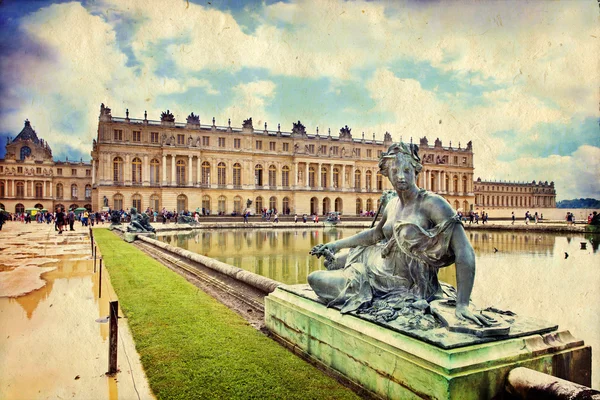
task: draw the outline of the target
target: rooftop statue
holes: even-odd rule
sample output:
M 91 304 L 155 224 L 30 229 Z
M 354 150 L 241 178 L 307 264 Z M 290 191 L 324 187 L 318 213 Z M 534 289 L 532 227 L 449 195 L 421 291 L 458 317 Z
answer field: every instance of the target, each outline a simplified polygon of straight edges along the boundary
M 161 121 L 164 122 L 175 122 L 175 120 L 174 116 L 170 111 L 170 110 L 165 111 L 167 112 L 162 112 L 161 115 Z
M 253 124 L 252 119 L 251 117 L 243 121 L 243 123 L 242 127 L 245 128 L 249 129 L 253 129 Z
M 186 120 L 188 124 L 200 125 L 200 119 L 198 115 L 196 115 L 192 112 L 189 116 L 188 114 L 187 120 Z
M 299 121 L 293 123 L 292 133 L 293 135 L 297 135 L 306 136 L 306 130 L 304 125 Z
M 149 221 L 149 216 L 145 213 L 138 213 L 136 208 L 132 207 L 130 211 L 131 220 L 129 225 L 127 227 L 127 231 L 137 233 L 155 232 L 155 228 L 152 227 Z
M 318 257 L 324 256 L 327 270 L 315 271 L 308 276 L 308 283 L 321 300 L 329 306 L 336 306 L 343 313 L 353 312 L 375 314 L 390 322 L 400 316 L 411 322 L 417 321 L 421 329 L 429 329 L 439 325 L 433 315 L 440 316 L 434 311 L 433 300 L 443 300 L 446 308 L 453 306 L 451 320 L 466 321 L 475 326 L 488 326 L 496 320 L 481 313 L 474 313 L 469 305 L 475 274 L 475 255 L 458 215 L 443 197 L 417 187 L 416 178 L 422 167 L 417 145 L 400 143 L 391 145 L 380 159 L 379 166 L 382 174 L 390 180 L 394 189 L 391 193 L 384 193 L 379 211 L 382 215 L 381 220 L 373 227 L 350 237 L 315 246 L 310 253 Z M 455 263 L 458 286 L 456 290 L 451 286 L 438 281 L 437 270 Z M 342 254 L 341 249 L 350 249 Z
M 340 139 L 352 139 L 351 130 L 346 124 L 345 126 L 340 129 L 339 136 Z

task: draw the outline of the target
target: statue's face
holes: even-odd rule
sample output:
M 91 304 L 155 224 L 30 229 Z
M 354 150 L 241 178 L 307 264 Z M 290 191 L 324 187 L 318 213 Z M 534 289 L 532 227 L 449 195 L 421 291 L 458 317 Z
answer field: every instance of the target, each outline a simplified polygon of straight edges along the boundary
M 405 157 L 400 156 L 393 160 L 391 165 L 389 169 L 389 177 L 390 181 L 395 189 L 400 191 L 407 190 L 415 185 L 416 177 L 415 170 L 409 160 Z

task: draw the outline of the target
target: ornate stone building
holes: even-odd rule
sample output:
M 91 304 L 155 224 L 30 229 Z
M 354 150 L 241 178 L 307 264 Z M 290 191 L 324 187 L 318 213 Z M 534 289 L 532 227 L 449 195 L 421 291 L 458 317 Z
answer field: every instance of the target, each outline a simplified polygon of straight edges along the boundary
M 67 208 L 85 207 L 91 208 L 92 193 L 91 178 L 91 165 L 83 162 L 53 161 L 51 148 L 42 138 L 40 140 L 27 119 L 23 129 L 14 139 L 7 142 L 5 159 L 0 159 L 0 207 L 10 212 L 22 212 L 28 208 L 41 208 L 53 211 L 59 206 Z
M 349 127 L 342 127 L 337 136 L 332 136 L 331 131 L 308 133 L 300 121 L 294 123 L 291 132 L 268 129 L 267 124 L 257 130 L 250 117 L 241 128 L 233 128 L 229 120 L 227 126 L 216 126 L 214 117 L 211 124 L 202 124 L 198 116 L 190 114 L 185 123 L 177 123 L 169 110 L 162 113 L 160 121 L 144 119 L 130 119 L 128 110 L 125 118 L 113 117 L 110 109 L 102 105 L 100 111 L 98 134 L 93 146 L 92 157 L 93 209 L 99 209 L 105 204 L 115 209 L 132 207 L 176 210 L 204 208 L 212 214 L 242 212 L 250 199 L 252 209 L 276 209 L 281 212 L 319 214 L 335 211 L 348 215 L 377 209 L 381 191 L 392 187 L 379 173 L 378 158 L 392 143 L 392 136 L 386 132 L 383 141 L 362 137 L 354 138 Z M 424 168 L 418 184 L 440 193 L 454 206 L 469 209 L 474 201 L 472 181 L 473 169 L 473 155 L 470 143 L 466 148 L 442 147 L 441 141 L 430 147 L 425 138 L 421 140 L 421 154 L 424 159 Z
M 479 177 L 475 183 L 476 198 L 475 196 L 475 204 L 477 208 L 492 210 L 497 209 L 533 208 L 537 209 L 542 208 L 556 208 L 556 191 L 554 186 L 554 182 L 536 182 L 535 180 L 530 183 L 524 182 L 484 181 Z

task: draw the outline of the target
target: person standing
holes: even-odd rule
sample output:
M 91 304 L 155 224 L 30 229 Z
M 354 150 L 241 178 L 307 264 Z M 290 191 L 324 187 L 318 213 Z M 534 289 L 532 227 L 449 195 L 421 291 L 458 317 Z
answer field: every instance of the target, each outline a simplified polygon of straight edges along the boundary
M 297 223 L 298 219 L 298 217 L 296 213 L 294 217 L 294 222 Z M 590 215 L 590 222 L 591 220 L 591 213 Z
M 244 214 L 243 219 L 244 217 L 244 223 L 248 223 L 248 216 L 249 212 L 247 210 Z
M 278 213 L 275 211 L 273 215 L 274 215 L 273 223 L 279 223 Z
M 510 224 L 514 225 L 515 221 L 515 215 L 513 210 L 512 215 L 512 223 Z
M 56 224 L 58 228 L 58 234 L 62 234 L 63 232 L 63 228 L 65 224 L 65 214 L 62 209 L 63 208 L 59 208 L 56 214 Z
M 70 229 L 70 231 L 74 231 L 75 214 L 72 209 L 69 212 L 67 217 Z

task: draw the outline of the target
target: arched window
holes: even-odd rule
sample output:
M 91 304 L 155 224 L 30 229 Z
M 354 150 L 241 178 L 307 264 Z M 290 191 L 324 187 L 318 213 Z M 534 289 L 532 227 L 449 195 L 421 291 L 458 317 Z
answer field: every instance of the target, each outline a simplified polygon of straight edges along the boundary
M 365 183 L 366 189 L 367 191 L 371 191 L 372 187 L 372 173 L 369 169 L 369 171 L 366 171 L 365 178 Z
M 361 171 L 357 169 L 354 174 L 354 189 L 356 190 L 360 190 L 361 188 Z
M 84 207 L 84 209 L 85 207 L 87 211 L 91 212 L 92 210 L 92 205 L 88 203 L 89 204 L 85 204 Z
M 181 194 L 177 196 L 177 211 L 179 212 L 186 211 L 188 207 L 187 206 L 187 198 L 185 195 Z
M 20 214 L 24 213 L 25 209 L 24 205 L 20 203 L 17 203 L 15 207 L 15 213 L 20 213 Z
M 282 203 L 282 212 L 285 214 L 289 214 L 290 212 L 289 199 L 288 197 L 284 197 Z
M 255 185 L 258 186 L 263 186 L 263 170 L 262 165 L 258 164 L 255 167 Z
M 142 182 L 142 162 L 140 158 L 136 157 L 132 160 L 132 174 L 131 179 L 133 184 L 141 184 Z
M 383 175 L 379 172 L 377 172 L 376 177 L 377 185 L 377 189 L 378 191 L 382 191 L 383 189 Z
M 139 211 L 141 212 L 142 210 L 142 198 L 140 194 L 134 194 L 132 197 L 132 207 L 134 207 Z
M 458 193 L 458 187 L 459 183 L 458 181 L 458 177 L 455 175 L 453 178 L 453 189 L 454 193 Z
M 178 160 L 176 163 L 176 181 L 178 186 L 185 186 L 186 184 L 186 162 L 183 160 Z
M 334 207 L 334 211 L 337 212 L 342 212 L 343 206 L 342 199 L 338 197 L 338 198 L 335 199 Z
M 73 199 L 77 199 L 78 197 L 78 186 L 76 184 L 72 184 L 71 187 L 71 198 Z
M 152 194 L 150 197 L 150 208 L 151 206 L 152 210 L 159 211 L 160 209 L 160 199 L 158 195 L 156 194 Z
M 357 198 L 356 201 L 356 214 L 359 215 L 363 212 L 362 201 L 360 198 Z
M 63 185 L 62 183 L 58 183 L 56 186 L 56 198 L 58 199 L 62 199 L 64 194 L 63 191 Z
M 238 214 L 241 214 L 242 212 L 242 198 L 239 196 L 235 196 L 234 198 L 234 202 L 233 211 Z
M 311 187 L 315 187 L 315 168 L 311 166 L 309 168 L 308 185 Z
M 258 196 L 255 200 L 256 213 L 259 214 L 261 214 L 263 210 L 263 201 L 262 197 Z
M 113 182 L 115 183 L 122 184 L 123 180 L 123 159 L 120 157 L 115 157 L 113 160 Z
M 327 197 L 325 197 L 322 202 L 322 207 L 323 215 L 324 215 L 328 214 L 331 210 L 330 209 L 330 199 Z
M 454 203 L 454 209 L 457 210 L 459 209 L 460 205 L 459 201 L 457 200 L 455 200 Z
M 204 195 L 202 198 L 202 208 L 204 209 L 205 213 L 209 213 L 208 212 L 211 208 L 211 199 L 208 195 Z
M 284 166 L 282 169 L 282 186 L 285 187 L 289 187 L 289 181 L 290 169 L 288 166 Z
M 38 203 L 33 207 L 39 210 L 42 210 L 44 208 L 42 204 L 40 203 Z
M 469 205 L 467 201 L 465 201 L 467 200 L 463 201 L 463 211 L 466 212 L 470 211 Z
M 431 171 L 430 176 L 430 187 L 431 191 L 436 191 L 437 189 L 436 185 L 437 181 L 436 180 L 436 176 L 433 171 Z
M 42 198 L 43 196 L 43 184 L 40 182 L 36 182 L 35 185 L 35 197 L 38 198 Z
M 333 187 L 335 188 L 339 188 L 340 186 L 340 178 L 339 180 L 340 173 L 339 168 L 334 168 L 333 171 Z
M 218 185 L 226 185 L 226 166 L 224 162 L 219 162 L 217 166 L 218 174 Z
M 65 211 L 65 206 L 62 204 L 60 203 L 55 205 L 55 211 L 58 211 L 59 209 Z
M 211 177 L 210 179 L 211 171 L 210 163 L 206 161 L 205 161 L 201 164 L 201 168 L 202 176 L 201 184 L 206 185 L 210 185 Z
M 123 197 L 121 194 L 117 194 L 113 196 L 113 209 L 116 210 L 122 210 L 123 208 Z
M 326 167 L 322 165 L 320 173 L 321 175 L 321 187 L 326 188 L 328 185 L 328 172 Z
M 373 206 L 372 199 L 367 199 L 366 204 L 366 211 L 374 211 L 373 208 Z
M 6 194 L 6 188 L 5 183 L 4 181 L 0 181 L 0 197 L 7 197 Z M 5 208 L 3 207 L 2 207 L 3 209 Z
M 276 173 L 277 171 L 275 165 L 270 165 L 269 168 L 269 173 L 268 178 L 269 186 L 273 187 L 276 186 Z
M 23 146 L 20 150 L 20 160 L 25 160 L 25 158 L 30 156 L 31 154 L 31 149 L 27 146 Z
M 85 198 L 87 199 L 91 199 L 92 191 L 91 184 L 90 186 L 89 184 L 85 186 Z
M 156 159 L 152 159 L 150 163 L 150 183 L 155 185 L 159 183 L 160 181 L 160 162 Z
M 463 192 L 466 193 L 468 192 L 467 179 L 466 175 L 465 177 L 464 175 L 462 179 Z
M 310 211 L 311 215 L 314 214 L 318 214 L 318 209 L 319 203 L 318 205 L 318 200 L 316 197 L 312 197 L 310 201 Z M 314 175 L 314 172 L 313 173 Z
M 450 188 L 450 183 L 449 176 L 445 174 L 444 183 L 444 190 L 445 192 L 449 192 Z
M 25 187 L 24 182 L 20 181 L 18 182 L 16 182 L 16 197 L 19 198 L 24 198 L 25 196 Z
M 242 169 L 240 164 L 239 163 L 235 163 L 233 166 L 233 185 L 236 186 L 241 186 L 241 171 Z
M 269 200 L 269 209 L 272 210 L 276 210 L 277 208 L 277 198 L 275 196 L 271 196 Z
M 218 197 L 218 212 L 220 215 L 224 215 L 226 212 L 226 197 L 222 195 Z

